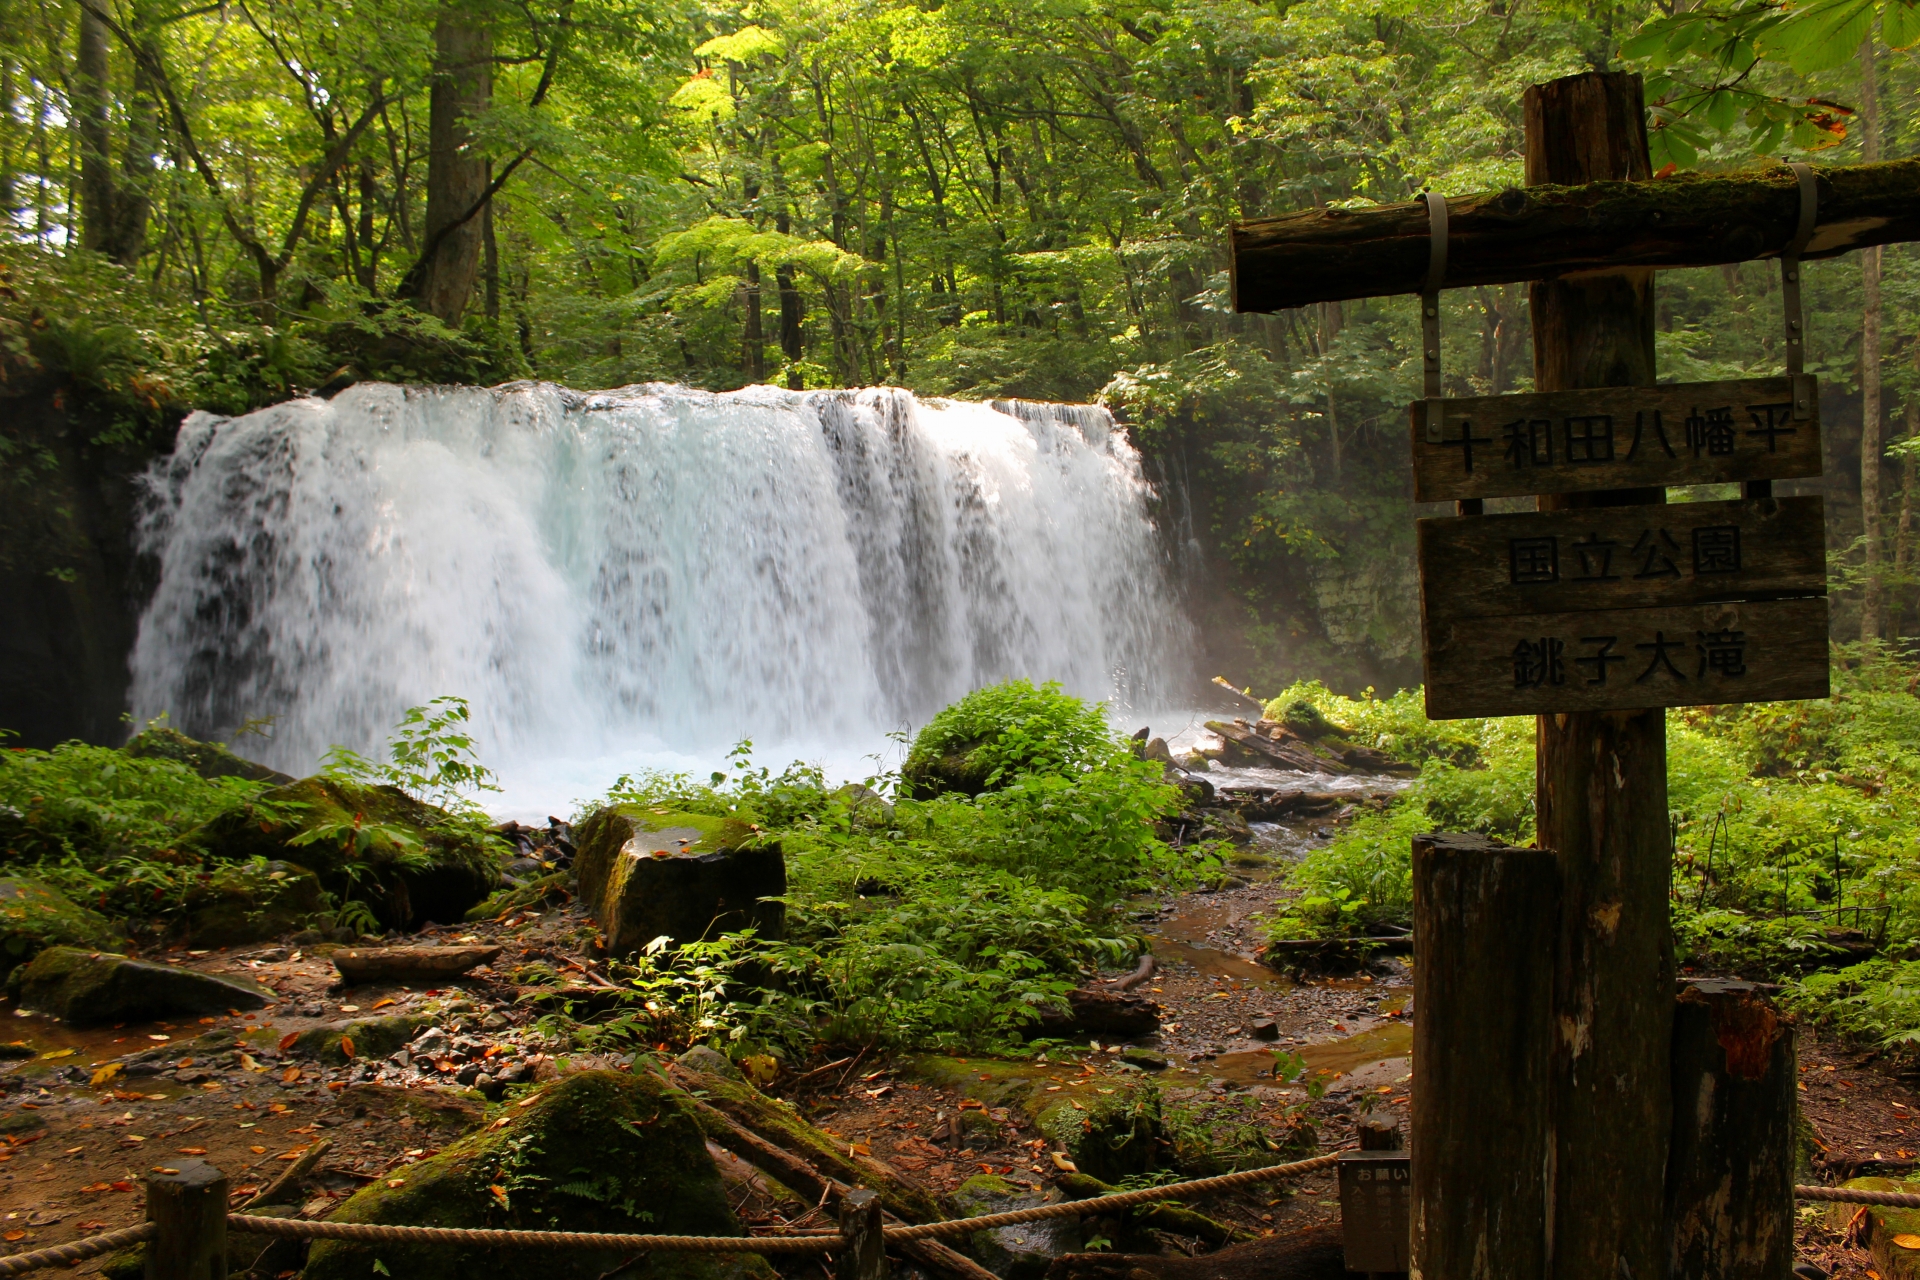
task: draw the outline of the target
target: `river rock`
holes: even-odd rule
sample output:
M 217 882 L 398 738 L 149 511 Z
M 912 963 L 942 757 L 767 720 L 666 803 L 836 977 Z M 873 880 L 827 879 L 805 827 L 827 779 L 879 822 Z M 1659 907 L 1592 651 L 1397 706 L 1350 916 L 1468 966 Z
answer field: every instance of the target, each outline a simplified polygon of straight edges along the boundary
M 420 1029 L 431 1024 L 432 1019 L 424 1015 L 395 1015 L 334 1023 L 301 1031 L 290 1048 L 290 1054 L 335 1066 L 345 1065 L 349 1060 L 385 1058 L 409 1043 Z
M 39 881 L 23 877 L 0 878 L 0 975 L 5 975 L 51 946 L 64 945 L 90 949 L 112 947 L 120 940 L 109 920 L 79 905 Z
M 1080 1220 L 1072 1217 L 1026 1223 L 973 1233 L 970 1239 L 975 1257 L 1001 1280 L 1042 1280 L 1053 1258 L 1079 1251 L 1085 1243 Z M 1033 1207 L 1046 1202 L 1041 1195 L 1022 1191 L 998 1176 L 983 1174 L 967 1179 L 952 1195 L 960 1216 L 969 1217 Z
M 509 1108 L 500 1123 L 458 1140 L 439 1154 L 370 1184 L 332 1213 L 331 1221 L 441 1227 L 744 1236 L 707 1147 L 690 1099 L 650 1071 L 587 1071 L 563 1077 L 534 1095 L 533 1105 Z M 305 1280 L 367 1280 L 377 1260 L 385 1273 L 410 1280 L 459 1280 L 502 1272 L 502 1254 L 490 1246 L 435 1243 L 404 1244 L 316 1241 L 303 1274 Z M 628 1273 L 649 1280 L 773 1280 L 773 1271 L 759 1255 L 655 1252 Z M 525 1256 L 545 1280 L 596 1280 L 631 1266 L 631 1250 L 543 1249 Z
M 213 948 L 242 945 L 268 940 L 301 928 L 323 906 L 323 890 L 317 874 L 302 865 L 280 860 L 224 866 L 215 871 L 208 883 L 190 892 L 188 899 L 188 934 L 196 947 Z
M 151 963 L 108 952 L 54 946 L 40 953 L 31 963 L 14 970 L 7 981 L 18 1006 L 75 1023 L 89 1023 L 144 1020 L 171 1015 L 214 1015 L 233 1009 L 258 1009 L 278 998 L 270 989 L 238 977 L 206 973 L 169 964 Z
M 254 858 L 289 861 L 313 869 L 323 887 L 337 896 L 362 898 L 386 927 L 405 928 L 428 922 L 456 922 L 499 886 L 502 858 L 483 834 L 392 786 L 368 786 L 317 776 L 276 787 L 182 837 L 182 843 L 217 862 L 238 863 Z M 329 825 L 350 828 L 355 821 L 400 829 L 418 842 L 426 857 L 424 866 L 377 841 L 364 853 L 349 859 L 345 839 L 326 838 L 295 845 L 301 835 Z M 357 879 L 349 870 L 350 861 L 360 868 Z
M 122 750 L 131 757 L 169 760 L 185 765 L 207 780 L 232 777 L 248 781 L 286 784 L 295 781 L 291 776 L 242 757 L 222 744 L 199 741 L 171 728 L 161 726 L 147 728 L 132 738 Z
M 777 844 L 761 843 L 748 825 L 736 819 L 689 813 L 659 813 L 638 805 L 614 805 L 597 811 L 579 828 L 576 867 L 579 895 L 600 924 L 606 948 L 612 955 L 632 954 L 662 935 L 683 943 L 753 927 L 763 940 L 784 935 L 784 904 L 767 900 L 786 893 L 784 858 Z

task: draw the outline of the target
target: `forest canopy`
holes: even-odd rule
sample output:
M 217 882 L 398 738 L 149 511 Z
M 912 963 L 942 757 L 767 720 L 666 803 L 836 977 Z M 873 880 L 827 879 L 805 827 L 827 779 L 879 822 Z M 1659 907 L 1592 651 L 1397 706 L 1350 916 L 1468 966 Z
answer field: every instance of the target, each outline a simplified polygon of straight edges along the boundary
M 1267 684 L 1304 675 L 1399 686 L 1414 678 L 1410 533 L 1401 414 L 1419 379 L 1408 299 L 1319 305 L 1265 317 L 1229 311 L 1225 229 L 1236 218 L 1521 182 L 1525 86 L 1593 68 L 1645 74 L 1655 168 L 1732 168 L 1786 157 L 1852 161 L 1910 154 L 1917 10 L 1904 0 L 1698 6 L 1555 0 L 1068 0 L 1036 6 L 993 0 L 783 0 L 674 6 L 651 0 L 229 0 L 7 0 L 0 8 L 0 188 L 9 294 L 0 304 L 9 369 L 50 371 L 114 401 L 162 447 L 180 408 L 242 411 L 346 376 L 483 383 L 530 376 L 588 388 L 664 379 L 723 390 L 761 381 L 797 389 L 887 383 L 939 395 L 1105 401 L 1148 455 L 1182 544 L 1203 547 L 1218 665 Z M 1906 425 L 1877 429 L 1871 519 L 1860 516 L 1857 482 L 1830 496 L 1845 584 L 1862 585 L 1863 635 L 1901 632 L 1911 519 L 1899 440 L 1915 432 L 1914 270 L 1905 247 L 1820 264 L 1809 273 L 1812 368 L 1832 391 Z M 1780 367 L 1777 285 L 1770 263 L 1662 276 L 1659 349 L 1663 377 L 1728 377 Z M 1531 382 L 1525 287 L 1446 294 L 1447 382 L 1460 393 L 1520 391 Z M 1860 430 L 1834 423 L 1841 466 Z

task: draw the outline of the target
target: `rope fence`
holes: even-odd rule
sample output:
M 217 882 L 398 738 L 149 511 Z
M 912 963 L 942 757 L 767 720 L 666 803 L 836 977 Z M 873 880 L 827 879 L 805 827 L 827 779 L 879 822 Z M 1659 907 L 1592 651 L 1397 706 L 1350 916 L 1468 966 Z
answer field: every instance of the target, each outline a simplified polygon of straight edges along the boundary
M 229 1231 L 291 1239 L 324 1239 L 393 1244 L 419 1243 L 499 1247 L 573 1247 L 645 1252 L 744 1253 L 795 1255 L 828 1253 L 847 1242 L 839 1231 L 805 1235 L 699 1236 L 422 1227 L 353 1223 L 229 1214 L 225 1219 Z M 884 1228 L 883 1237 L 891 1243 L 959 1236 L 1030 1222 L 1105 1213 L 1150 1203 L 1213 1194 L 1284 1177 L 1306 1175 L 1335 1165 L 1341 1154 L 1336 1152 L 1282 1165 L 957 1220 Z M 151 1222 L 24 1254 L 0 1257 L 0 1278 L 53 1266 L 69 1266 L 152 1238 L 155 1225 Z M 1920 1209 L 1920 1194 L 1803 1185 L 1792 1188 L 1799 1200 Z

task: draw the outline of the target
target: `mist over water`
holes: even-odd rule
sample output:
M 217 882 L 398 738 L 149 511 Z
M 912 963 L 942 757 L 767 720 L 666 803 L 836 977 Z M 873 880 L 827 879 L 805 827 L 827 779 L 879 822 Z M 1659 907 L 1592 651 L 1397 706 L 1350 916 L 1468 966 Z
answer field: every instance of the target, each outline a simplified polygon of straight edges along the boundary
M 1101 408 L 924 400 L 895 389 L 798 393 L 758 387 L 722 395 L 657 384 L 589 394 L 524 382 L 494 389 L 356 385 L 329 402 L 305 398 L 232 419 L 197 413 L 183 425 L 173 457 L 155 466 L 140 542 L 160 568 L 133 655 L 133 711 L 205 737 L 226 737 L 246 721 L 272 716 L 271 737 L 245 739 L 243 751 L 289 772 L 309 771 L 331 743 L 373 750 L 406 707 L 446 693 L 471 700 L 486 761 L 507 781 L 501 812 L 550 808 L 603 789 L 623 769 L 708 767 L 744 736 L 765 764 L 805 757 L 857 778 L 888 748 L 887 732 L 912 727 L 967 690 L 1011 676 L 1059 680 L 1077 694 L 1111 702 L 1120 721 L 1191 698 L 1190 638 L 1175 601 L 1137 455 Z

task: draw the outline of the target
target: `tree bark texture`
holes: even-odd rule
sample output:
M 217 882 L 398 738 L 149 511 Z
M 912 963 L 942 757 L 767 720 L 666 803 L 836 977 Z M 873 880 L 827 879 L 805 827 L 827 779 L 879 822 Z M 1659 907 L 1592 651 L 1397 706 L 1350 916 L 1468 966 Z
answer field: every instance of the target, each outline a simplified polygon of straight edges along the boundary
M 1677 176 L 1648 181 L 1644 158 L 1632 179 L 1596 179 L 1577 184 L 1559 180 L 1501 192 L 1449 195 L 1447 288 L 1457 288 L 1554 278 L 1585 272 L 1717 265 L 1774 256 L 1792 239 L 1798 216 L 1797 180 L 1784 166 L 1733 174 Z M 1428 213 L 1424 200 L 1360 209 L 1315 209 L 1236 224 L 1232 229 L 1230 266 L 1236 311 L 1267 312 L 1318 302 L 1418 292 L 1426 277 L 1429 248 Z M 1920 158 L 1873 164 L 1815 167 L 1819 188 L 1819 220 L 1803 257 L 1821 259 L 1871 245 L 1920 239 Z
M 471 120 L 486 109 L 490 100 L 491 31 L 468 16 L 458 5 L 442 7 L 435 24 L 435 73 L 430 93 L 429 152 L 424 252 L 430 256 L 421 264 L 416 291 L 417 304 L 452 327 L 458 325 L 478 278 L 484 232 L 477 207 L 488 185 L 488 165 L 471 132 Z
M 1412 1140 L 1412 1264 L 1421 1280 L 1543 1280 L 1550 1275 L 1549 1220 L 1552 1204 L 1552 974 L 1558 930 L 1559 868 L 1551 851 L 1507 847 L 1477 835 L 1425 835 L 1412 844 L 1415 956 Z
M 1882 542 L 1882 471 L 1885 446 L 1882 405 L 1881 248 L 1876 245 L 1862 251 L 1863 303 L 1860 354 L 1862 413 L 1860 472 L 1864 575 L 1860 624 L 1861 640 L 1884 638 L 1881 568 L 1884 557 Z M 1880 160 L 1880 126 L 1874 41 L 1870 31 L 1860 48 L 1863 159 Z
M 1675 1007 L 1672 1058 L 1673 1123 L 1667 1185 L 1669 1230 L 1672 1243 L 1672 1280 L 1782 1280 L 1794 1263 L 1793 1163 L 1796 1132 L 1796 1060 L 1793 1029 L 1779 1016 L 1765 996 L 1750 983 L 1703 979 L 1683 985 Z
M 80 11 L 73 84 L 74 123 L 80 156 L 80 247 L 96 253 L 109 253 L 116 242 L 117 201 L 116 185 L 110 160 L 110 75 L 107 26 L 84 8 Z
M 155 1230 L 144 1251 L 144 1280 L 227 1280 L 227 1175 L 200 1159 L 177 1159 L 174 1165 L 150 1172 L 146 1181 L 146 1217 Z
M 1562 894 L 1555 976 L 1554 1100 L 1555 1184 L 1551 1236 L 1555 1280 L 1655 1280 L 1667 1262 L 1662 1234 L 1663 1178 L 1670 1127 L 1670 1053 L 1673 963 L 1667 901 L 1670 872 L 1664 712 L 1579 712 L 1540 716 L 1537 725 L 1536 803 L 1538 842 L 1559 854 Z M 1651 385 L 1655 379 L 1651 273 L 1633 271 L 1536 282 L 1532 287 L 1537 388 L 1544 391 L 1600 385 Z M 1596 72 L 1532 87 L 1525 96 L 1529 181 L 1608 183 L 1643 178 L 1649 170 L 1639 76 Z M 1661 502 L 1664 491 L 1653 489 L 1542 497 L 1541 510 Z

